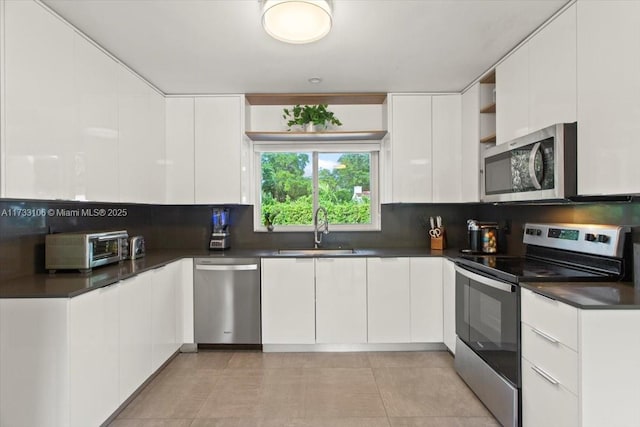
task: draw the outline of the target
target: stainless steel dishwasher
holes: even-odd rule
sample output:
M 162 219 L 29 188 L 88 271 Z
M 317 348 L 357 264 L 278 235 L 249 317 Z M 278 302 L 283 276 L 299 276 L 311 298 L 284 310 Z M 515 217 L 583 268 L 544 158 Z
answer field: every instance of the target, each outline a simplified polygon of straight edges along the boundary
M 196 344 L 261 344 L 260 263 L 259 258 L 196 258 L 194 266 L 194 334 Z

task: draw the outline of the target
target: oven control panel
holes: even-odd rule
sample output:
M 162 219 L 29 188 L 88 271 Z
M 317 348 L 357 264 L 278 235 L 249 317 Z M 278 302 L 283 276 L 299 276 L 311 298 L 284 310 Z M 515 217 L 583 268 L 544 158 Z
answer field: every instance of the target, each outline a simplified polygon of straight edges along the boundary
M 522 243 L 591 254 L 616 257 L 622 257 L 625 237 L 631 231 L 628 227 L 609 225 L 577 224 L 525 224 Z

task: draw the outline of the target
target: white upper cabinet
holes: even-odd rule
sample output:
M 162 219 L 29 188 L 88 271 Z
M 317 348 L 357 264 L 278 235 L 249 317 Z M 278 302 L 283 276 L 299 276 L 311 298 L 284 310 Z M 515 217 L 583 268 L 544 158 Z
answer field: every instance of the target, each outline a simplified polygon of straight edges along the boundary
M 117 173 L 119 163 L 118 150 L 118 64 L 82 37 L 75 37 L 74 41 L 76 61 L 74 69 L 76 120 L 74 127 L 76 143 L 73 154 L 73 168 L 71 168 L 72 188 L 71 198 L 98 201 L 119 201 Z
M 242 150 L 244 127 L 244 95 L 226 95 L 222 96 L 203 97 L 195 99 L 195 204 L 211 204 L 242 203 Z
M 170 204 L 193 204 L 195 200 L 194 193 L 194 98 L 190 97 L 183 98 L 166 98 L 166 202 Z
M 1 170 L 2 196 L 11 198 L 141 202 L 156 203 L 163 202 L 165 197 L 165 152 L 164 97 L 39 4 L 31 1 L 10 1 L 4 3 L 4 82 L 2 96 L 5 108 L 3 149 L 4 166 Z
M 4 197 L 44 199 L 73 199 L 70 180 L 74 169 L 74 126 L 74 32 L 35 2 L 10 1 L 5 3 L 5 32 L 4 37 L 5 63 L 4 101 L 5 113 L 4 154 L 5 158 L 3 171 Z
M 578 1 L 578 8 L 578 152 L 578 194 L 616 194 L 640 192 L 640 169 L 638 165 L 640 150 L 638 139 L 640 132 L 640 1 Z
M 124 202 L 145 203 L 160 203 L 164 201 L 165 184 L 164 163 L 164 97 L 156 92 L 128 70 L 120 68 L 118 73 L 119 127 L 119 183 L 120 201 Z
M 392 169 L 392 189 L 391 201 L 397 203 L 416 203 L 432 201 L 432 129 L 431 125 L 432 105 L 432 97 L 428 95 L 415 94 L 390 94 L 388 98 L 390 107 L 390 121 Z
M 496 121 L 497 145 L 557 123 L 576 121 L 576 8 L 574 4 L 558 16 L 532 38 L 520 47 L 496 67 Z
M 497 107 L 496 118 L 496 143 L 501 144 L 520 136 L 526 135 L 529 131 L 528 117 L 529 99 L 529 62 L 528 45 L 524 44 L 496 67 L 496 103 Z
M 457 202 L 462 201 L 462 148 L 461 95 L 432 96 L 432 154 L 433 164 L 432 168 L 433 178 L 432 201 L 437 203 L 444 202 Z
M 461 184 L 461 201 L 466 202 L 479 202 L 480 174 L 480 160 L 479 156 L 480 150 L 480 117 L 478 113 L 480 109 L 480 83 L 477 83 L 461 95 L 462 110 L 461 115 L 462 128 L 461 145 L 460 186 Z
M 568 123 L 576 121 L 576 75 L 577 71 L 576 58 L 576 5 L 574 4 L 551 22 L 528 42 L 529 48 L 529 127 L 530 131 L 535 131 L 557 123 Z
M 340 343 L 367 343 L 367 262 L 365 258 L 317 258 L 316 263 L 316 285 L 315 289 L 316 305 L 316 342 L 333 344 Z

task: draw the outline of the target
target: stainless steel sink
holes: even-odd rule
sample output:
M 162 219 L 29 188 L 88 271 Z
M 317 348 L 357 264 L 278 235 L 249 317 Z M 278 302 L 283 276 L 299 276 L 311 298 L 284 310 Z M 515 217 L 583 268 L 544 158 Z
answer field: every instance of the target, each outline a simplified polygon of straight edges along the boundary
M 355 249 L 329 249 L 319 248 L 317 249 L 282 249 L 278 250 L 278 253 L 284 255 L 296 255 L 305 256 L 328 255 L 344 255 L 351 254 L 355 253 Z

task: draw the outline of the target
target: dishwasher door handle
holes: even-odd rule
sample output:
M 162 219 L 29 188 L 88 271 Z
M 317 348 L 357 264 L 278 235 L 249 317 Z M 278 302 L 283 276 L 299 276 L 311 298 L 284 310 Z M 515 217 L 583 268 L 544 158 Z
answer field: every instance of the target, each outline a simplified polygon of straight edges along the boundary
M 215 271 L 243 271 L 258 270 L 258 264 L 247 264 L 245 265 L 196 265 L 196 270 Z

